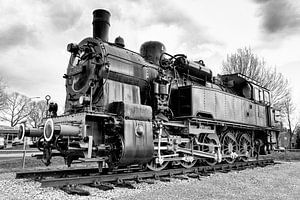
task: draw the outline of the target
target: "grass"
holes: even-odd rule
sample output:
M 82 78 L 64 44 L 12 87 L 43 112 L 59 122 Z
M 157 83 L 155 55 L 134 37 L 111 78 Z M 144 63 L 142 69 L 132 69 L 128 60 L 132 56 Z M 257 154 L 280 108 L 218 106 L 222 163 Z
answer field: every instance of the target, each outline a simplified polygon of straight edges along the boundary
M 300 151 L 296 152 L 287 151 L 283 152 L 273 152 L 270 154 L 266 155 L 266 157 L 271 158 L 275 159 L 273 160 L 288 161 L 300 161 Z
M 22 158 L 13 158 L 11 159 L 5 160 L 1 160 L 0 163 L 0 173 L 11 172 L 15 172 L 23 170 L 22 165 L 23 161 Z M 25 162 L 25 169 L 41 168 L 45 168 L 46 167 L 42 160 L 38 160 L 37 158 L 33 157 L 26 157 Z M 47 167 L 61 166 L 64 165 L 64 159 L 61 157 L 53 157 L 51 161 L 51 165 Z

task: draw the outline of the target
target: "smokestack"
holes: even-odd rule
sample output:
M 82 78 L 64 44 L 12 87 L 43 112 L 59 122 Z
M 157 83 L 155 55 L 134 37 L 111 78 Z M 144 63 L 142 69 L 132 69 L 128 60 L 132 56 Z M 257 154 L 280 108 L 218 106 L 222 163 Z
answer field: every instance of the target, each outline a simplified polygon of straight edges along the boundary
M 110 16 L 111 16 L 109 12 L 105 10 L 101 9 L 98 9 L 93 11 L 93 23 L 92 21 L 93 27 L 93 37 L 95 38 L 99 38 L 102 40 L 107 42 L 108 40 L 108 35 L 110 24 Z

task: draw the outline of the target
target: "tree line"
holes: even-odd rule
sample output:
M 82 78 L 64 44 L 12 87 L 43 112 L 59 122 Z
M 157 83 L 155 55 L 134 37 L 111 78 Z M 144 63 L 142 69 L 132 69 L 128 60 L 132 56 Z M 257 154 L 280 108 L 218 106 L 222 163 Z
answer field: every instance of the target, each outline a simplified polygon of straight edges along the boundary
M 33 101 L 37 98 L 30 98 L 25 95 L 15 92 L 9 93 L 5 91 L 6 85 L 3 79 L 1 77 L 0 82 L 0 121 L 8 123 L 11 127 L 15 127 L 17 124 L 24 123 L 30 124 L 33 127 L 37 127 L 43 118 L 46 117 L 46 113 L 48 108 L 46 101 L 43 100 L 39 101 Z

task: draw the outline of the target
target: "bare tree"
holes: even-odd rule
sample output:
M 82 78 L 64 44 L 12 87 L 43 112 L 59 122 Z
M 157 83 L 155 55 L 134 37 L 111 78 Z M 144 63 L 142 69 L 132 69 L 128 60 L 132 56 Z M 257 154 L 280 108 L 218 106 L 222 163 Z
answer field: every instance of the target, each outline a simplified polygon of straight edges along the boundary
M 24 120 L 30 115 L 31 111 L 29 106 L 30 98 L 26 97 L 26 96 L 16 92 L 14 92 L 12 93 L 7 95 L 6 103 L 4 104 L 3 109 L 0 110 L 0 119 L 1 119 L 10 123 L 10 126 L 13 127 L 15 126 L 23 120 Z
M 289 149 L 291 149 L 292 138 L 294 134 L 297 130 L 299 128 L 299 124 L 297 121 L 297 123 L 293 125 L 292 120 L 292 115 L 295 110 L 295 107 L 292 101 L 291 95 L 289 94 L 285 99 L 283 103 L 283 109 L 281 113 L 283 114 L 283 115 L 287 120 L 288 129 L 289 137 Z
M 5 90 L 6 86 L 4 81 L 0 76 L 0 110 L 3 109 L 4 105 L 5 107 L 5 101 L 6 103 L 7 96 L 5 92 Z
M 246 47 L 242 49 L 238 49 L 236 53 L 229 55 L 227 55 L 227 60 L 223 62 L 223 73 L 227 74 L 236 73 L 240 73 L 247 76 L 251 78 L 256 77 L 261 77 L 263 73 L 263 66 L 265 65 L 265 61 L 264 60 L 260 60 L 257 56 L 253 54 L 251 49 L 250 47 L 248 48 Z
M 259 81 L 263 84 L 263 86 L 267 88 L 271 91 L 272 95 L 272 101 L 273 105 L 281 110 L 284 109 L 284 105 L 287 97 L 290 97 L 290 92 L 289 83 L 287 79 L 283 76 L 283 74 L 276 71 L 276 68 L 272 69 L 269 68 L 264 70 L 263 78 Z M 287 100 L 290 101 L 292 101 L 292 99 Z
M 28 118 L 29 123 L 35 128 L 38 127 L 39 123 L 41 123 L 42 119 L 47 116 L 46 115 L 46 114 L 48 107 L 47 102 L 42 100 L 37 102 L 34 101 L 29 104 L 31 111 Z
M 236 53 L 227 56 L 226 61 L 223 61 L 223 65 L 222 70 L 224 74 L 240 73 L 249 77 L 257 81 L 264 87 L 268 88 L 272 93 L 272 101 L 273 105 L 280 109 L 283 109 L 285 99 L 288 95 L 289 91 L 289 87 L 288 80 L 279 72 L 277 72 L 276 68 L 266 68 L 266 62 L 262 59 L 258 58 L 252 51 L 250 47 L 248 48 L 246 47 L 242 49 L 238 49 Z

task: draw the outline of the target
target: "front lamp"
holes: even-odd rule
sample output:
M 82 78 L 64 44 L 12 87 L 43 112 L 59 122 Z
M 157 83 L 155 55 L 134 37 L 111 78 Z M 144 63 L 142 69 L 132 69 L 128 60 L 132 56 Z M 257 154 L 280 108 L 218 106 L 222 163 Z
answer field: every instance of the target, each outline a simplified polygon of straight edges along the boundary
M 86 105 L 90 104 L 90 97 L 88 96 L 80 96 L 79 100 L 79 104 L 82 105 Z

